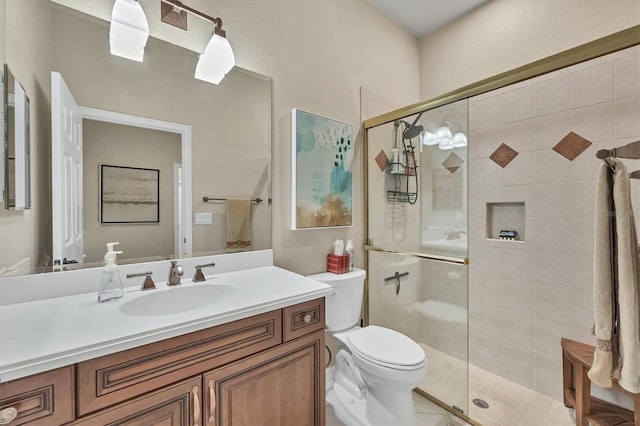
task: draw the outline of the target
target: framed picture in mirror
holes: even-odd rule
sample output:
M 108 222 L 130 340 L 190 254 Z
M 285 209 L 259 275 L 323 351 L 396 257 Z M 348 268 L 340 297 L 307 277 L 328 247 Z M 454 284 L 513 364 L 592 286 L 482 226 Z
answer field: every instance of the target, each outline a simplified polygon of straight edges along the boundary
M 104 224 L 113 223 L 159 223 L 159 169 L 152 169 L 107 165 L 100 165 L 100 222 Z

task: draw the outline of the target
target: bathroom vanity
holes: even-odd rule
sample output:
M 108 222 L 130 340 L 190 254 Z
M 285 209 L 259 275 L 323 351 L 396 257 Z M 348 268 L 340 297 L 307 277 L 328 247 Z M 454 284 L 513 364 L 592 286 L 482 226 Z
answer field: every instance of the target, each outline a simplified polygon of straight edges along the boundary
M 25 424 L 50 425 L 155 424 L 178 425 L 279 424 L 324 425 L 325 384 L 324 371 L 325 296 L 331 292 L 330 287 L 273 266 L 267 266 L 214 275 L 203 284 L 184 282 L 182 289 L 167 288 L 162 282 L 154 292 L 169 292 L 179 306 L 182 290 L 204 285 L 213 288 L 223 282 L 238 289 L 237 294 L 224 298 L 224 302 L 186 312 L 150 315 L 145 311 L 123 314 L 139 298 L 146 298 L 151 292 L 129 291 L 117 302 L 95 304 L 95 293 L 0 306 L 0 336 L 14 348 L 0 354 L 0 424 L 20 425 Z M 3 418 L 12 416 L 15 409 L 17 416 L 11 423 L 2 423 Z M 161 299 L 149 297 L 150 304 Z M 89 312 L 97 316 L 89 322 Z M 16 331 L 6 330 L 13 323 Z

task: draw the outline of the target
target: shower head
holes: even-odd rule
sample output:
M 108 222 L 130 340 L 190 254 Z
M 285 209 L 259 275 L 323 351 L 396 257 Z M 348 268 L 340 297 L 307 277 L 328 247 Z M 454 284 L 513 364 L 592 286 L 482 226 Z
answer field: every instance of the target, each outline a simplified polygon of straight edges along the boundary
M 408 140 L 412 139 L 420 135 L 423 130 L 424 129 L 422 125 L 416 125 L 417 121 L 419 120 L 422 115 L 424 111 L 418 114 L 414 120 L 412 124 L 405 121 L 401 120 L 405 127 L 402 133 L 403 139 Z
M 408 140 L 412 139 L 418 136 L 423 130 L 423 126 L 421 125 L 414 125 L 404 122 L 405 124 L 405 128 L 402 133 L 402 135 L 403 139 Z

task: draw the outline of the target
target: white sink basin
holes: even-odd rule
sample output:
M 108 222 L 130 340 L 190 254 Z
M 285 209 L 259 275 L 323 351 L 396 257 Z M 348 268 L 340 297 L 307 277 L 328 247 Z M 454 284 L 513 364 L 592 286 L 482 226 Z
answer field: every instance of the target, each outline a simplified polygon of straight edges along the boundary
M 230 298 L 239 293 L 239 289 L 236 285 L 222 284 L 197 284 L 186 287 L 176 286 L 178 287 L 162 290 L 148 290 L 148 294 L 139 297 L 123 303 L 119 310 L 124 314 L 134 316 L 160 316 L 186 312 L 223 304 Z

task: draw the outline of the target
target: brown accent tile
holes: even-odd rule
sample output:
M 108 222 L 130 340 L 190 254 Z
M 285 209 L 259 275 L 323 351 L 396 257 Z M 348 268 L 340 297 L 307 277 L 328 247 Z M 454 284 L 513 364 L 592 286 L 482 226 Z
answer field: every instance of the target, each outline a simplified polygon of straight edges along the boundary
M 491 155 L 490 158 L 492 160 L 503 168 L 507 166 L 519 153 L 513 149 L 503 142 Z
M 579 135 L 573 132 L 569 132 L 560 142 L 553 147 L 553 150 L 557 152 L 566 158 L 571 161 L 575 159 L 579 155 L 593 143 Z
M 386 168 L 389 161 L 387 156 L 383 150 L 381 150 L 377 156 L 376 155 L 375 160 L 380 169 L 380 170 L 384 172 Z
M 464 163 L 464 160 L 456 154 L 455 153 L 451 153 L 444 161 L 442 164 L 451 174 L 455 173 L 460 166 Z

